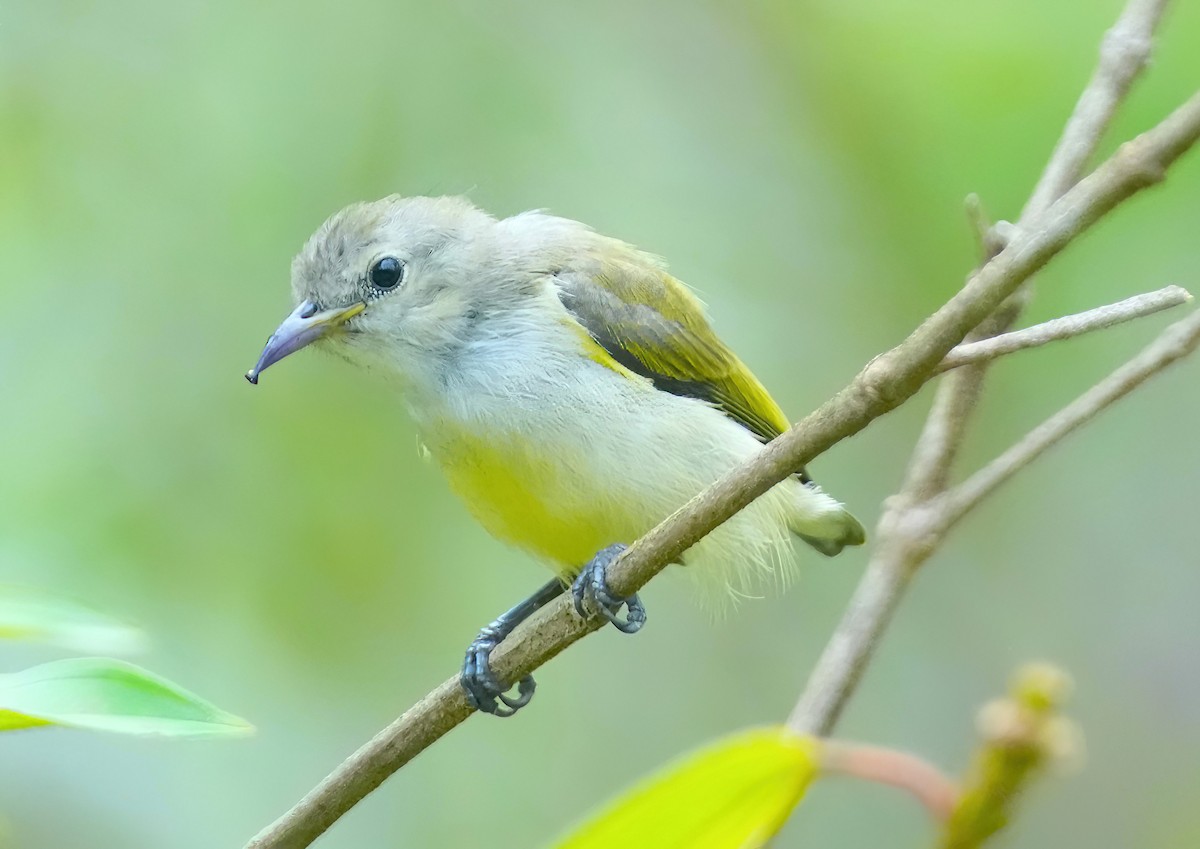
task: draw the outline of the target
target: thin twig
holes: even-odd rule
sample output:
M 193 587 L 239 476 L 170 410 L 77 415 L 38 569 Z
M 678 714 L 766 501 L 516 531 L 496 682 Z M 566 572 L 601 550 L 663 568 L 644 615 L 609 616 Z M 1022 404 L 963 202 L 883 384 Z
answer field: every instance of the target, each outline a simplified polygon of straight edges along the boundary
M 966 480 L 940 497 L 936 506 L 940 532 L 948 530 L 985 497 L 1063 438 L 1162 370 L 1191 353 L 1200 343 L 1200 312 L 1194 312 L 1186 318 L 1168 327 L 1145 349 L 1087 392 L 1026 435 L 1023 439 Z
M 842 619 L 818 661 L 790 717 L 789 724 L 798 731 L 826 735 L 833 729 L 916 571 L 938 545 L 926 502 L 944 491 L 985 378 L 987 363 L 959 368 L 945 375 L 938 387 L 930 413 L 916 445 L 900 493 L 889 500 L 877 528 L 875 550 Z M 1018 222 L 1012 229 L 1004 256 L 1031 224 L 1053 214 L 1065 200 L 1107 168 L 1107 163 L 1081 182 L 1076 182 L 1096 149 L 1125 93 L 1149 59 L 1155 30 L 1165 9 L 1166 0 L 1130 0 L 1104 39 L 1097 68 L 1079 100 L 1048 163 Z M 972 335 L 972 341 L 1004 333 L 1019 316 L 1029 292 L 1027 288 L 982 322 Z
M 1193 298 L 1188 291 L 1178 286 L 1169 286 L 1156 291 L 1135 296 L 1113 304 L 1092 309 L 1083 313 L 1051 320 L 1028 328 L 973 342 L 966 342 L 954 348 L 938 366 L 937 373 L 994 359 L 1020 350 L 1041 346 L 1112 326 L 1187 303 Z
M 999 225 L 993 225 L 990 220 L 979 196 L 972 192 L 966 197 L 964 205 L 969 224 L 975 237 L 980 256 L 986 261 L 993 257 L 1002 250 L 1011 235 Z M 1006 222 L 1002 222 L 1006 227 L 1011 228 Z
M 949 778 L 929 762 L 913 754 L 889 748 L 837 740 L 825 740 L 821 746 L 821 772 L 823 776 L 840 775 L 887 785 L 907 791 L 923 805 L 935 822 L 944 823 L 948 821 L 958 801 L 958 788 Z
M 753 460 L 729 473 L 631 546 L 608 572 L 612 591 L 628 596 L 717 526 L 830 446 L 856 433 L 915 394 L 945 355 L 1024 281 L 1096 221 L 1126 199 L 1162 178 L 1167 168 L 1200 138 L 1200 93 L 1151 130 L 1119 149 L 1112 158 L 1013 238 L 1005 250 L 979 270 L 956 295 L 898 346 L 871 361 L 844 390 L 758 453 Z M 449 679 L 350 758 L 292 809 L 248 844 L 255 849 L 301 849 L 311 842 L 380 783 L 471 714 L 456 676 Z M 493 669 L 503 680 L 518 680 L 600 625 L 578 619 L 565 598 L 547 606 L 546 613 L 503 642 L 492 658 Z
M 952 525 L 1004 480 L 1071 431 L 1155 373 L 1195 349 L 1200 328 L 1200 312 L 1170 327 L 1141 355 L 1029 435 L 1026 439 L 954 490 L 930 501 L 911 505 L 903 511 L 887 511 L 884 518 L 896 523 L 893 527 L 881 523 L 878 547 L 838 626 L 822 654 L 787 724 L 798 732 L 827 734 L 857 685 L 916 568 L 930 555 Z

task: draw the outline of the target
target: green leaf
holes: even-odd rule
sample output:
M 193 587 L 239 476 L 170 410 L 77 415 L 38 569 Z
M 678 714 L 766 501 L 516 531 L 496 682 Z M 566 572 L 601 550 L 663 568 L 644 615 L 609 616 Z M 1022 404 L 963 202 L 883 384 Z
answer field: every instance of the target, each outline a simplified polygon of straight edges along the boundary
M 145 639 L 139 630 L 71 601 L 33 590 L 0 584 L 0 638 L 17 639 L 35 639 L 82 651 L 124 654 L 140 651 L 144 647 Z
M 15 730 L 52 724 L 50 721 L 6 710 L 0 709 L 0 731 Z
M 815 739 L 794 734 L 783 727 L 770 727 L 737 734 L 688 757 L 632 790 L 556 845 L 554 849 L 666 849 L 753 849 L 762 845 L 779 830 L 817 773 L 819 745 Z
M 76 658 L 52 662 L 12 674 L 0 675 L 0 731 L 48 724 L 133 734 L 173 736 L 244 736 L 254 731 L 251 725 L 157 675 L 126 662 L 103 658 Z

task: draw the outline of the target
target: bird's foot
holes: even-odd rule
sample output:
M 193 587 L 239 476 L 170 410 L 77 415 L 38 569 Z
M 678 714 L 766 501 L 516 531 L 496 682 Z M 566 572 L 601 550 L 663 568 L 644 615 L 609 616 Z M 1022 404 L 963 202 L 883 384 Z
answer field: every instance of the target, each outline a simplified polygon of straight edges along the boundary
M 626 597 L 617 596 L 609 590 L 606 578 L 607 569 L 628 547 L 619 543 L 601 549 L 583 569 L 572 584 L 571 591 L 577 613 L 586 618 L 590 607 L 623 632 L 631 634 L 639 631 L 646 621 L 646 610 L 636 593 Z M 619 616 L 623 606 L 627 611 L 624 620 Z
M 467 650 L 460 679 L 468 702 L 475 709 L 501 717 L 509 717 L 529 703 L 534 694 L 536 684 L 532 675 L 526 675 L 517 683 L 517 696 L 508 695 L 509 685 L 497 678 L 491 670 L 490 655 L 507 634 L 496 622 L 482 630 Z

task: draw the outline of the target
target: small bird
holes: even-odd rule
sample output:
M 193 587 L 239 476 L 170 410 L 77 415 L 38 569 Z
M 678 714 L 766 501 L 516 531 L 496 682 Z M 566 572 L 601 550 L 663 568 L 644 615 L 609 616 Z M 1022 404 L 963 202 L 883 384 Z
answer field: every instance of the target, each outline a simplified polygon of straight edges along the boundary
M 403 393 L 421 438 L 471 512 L 492 535 L 535 554 L 557 573 L 546 585 L 483 629 L 467 651 L 461 680 L 472 707 L 508 717 L 531 700 L 535 684 L 527 675 L 514 693 L 490 671 L 489 654 L 525 619 L 569 587 L 581 616 L 592 610 L 628 633 L 640 629 L 646 612 L 638 596 L 618 597 L 608 590 L 604 574 L 623 549 L 725 473 L 752 457 L 789 426 L 787 418 L 753 374 L 715 334 L 698 299 L 654 257 L 578 222 L 534 210 L 498 220 L 461 197 L 392 197 L 348 206 L 324 222 L 293 261 L 291 276 L 296 307 L 272 335 L 247 379 L 255 385 L 264 369 L 312 342 L 393 379 Z M 861 523 L 800 470 L 686 551 L 682 565 L 726 597 L 748 594 L 764 578 L 785 577 L 794 564 L 793 534 L 828 557 L 866 539 Z

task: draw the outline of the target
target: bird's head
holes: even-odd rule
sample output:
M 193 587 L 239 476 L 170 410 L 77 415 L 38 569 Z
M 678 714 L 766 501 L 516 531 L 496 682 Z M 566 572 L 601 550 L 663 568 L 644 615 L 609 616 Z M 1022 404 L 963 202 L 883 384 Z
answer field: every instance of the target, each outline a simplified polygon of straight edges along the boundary
M 496 220 L 461 198 L 394 197 L 351 205 L 328 219 L 308 241 L 292 263 L 292 288 L 296 307 L 272 335 L 247 379 L 256 384 L 261 371 L 301 348 L 317 342 L 354 361 L 388 367 L 403 374 L 461 345 L 481 314 L 512 293 L 504 291 L 513 285 L 514 275 L 496 275 Z

